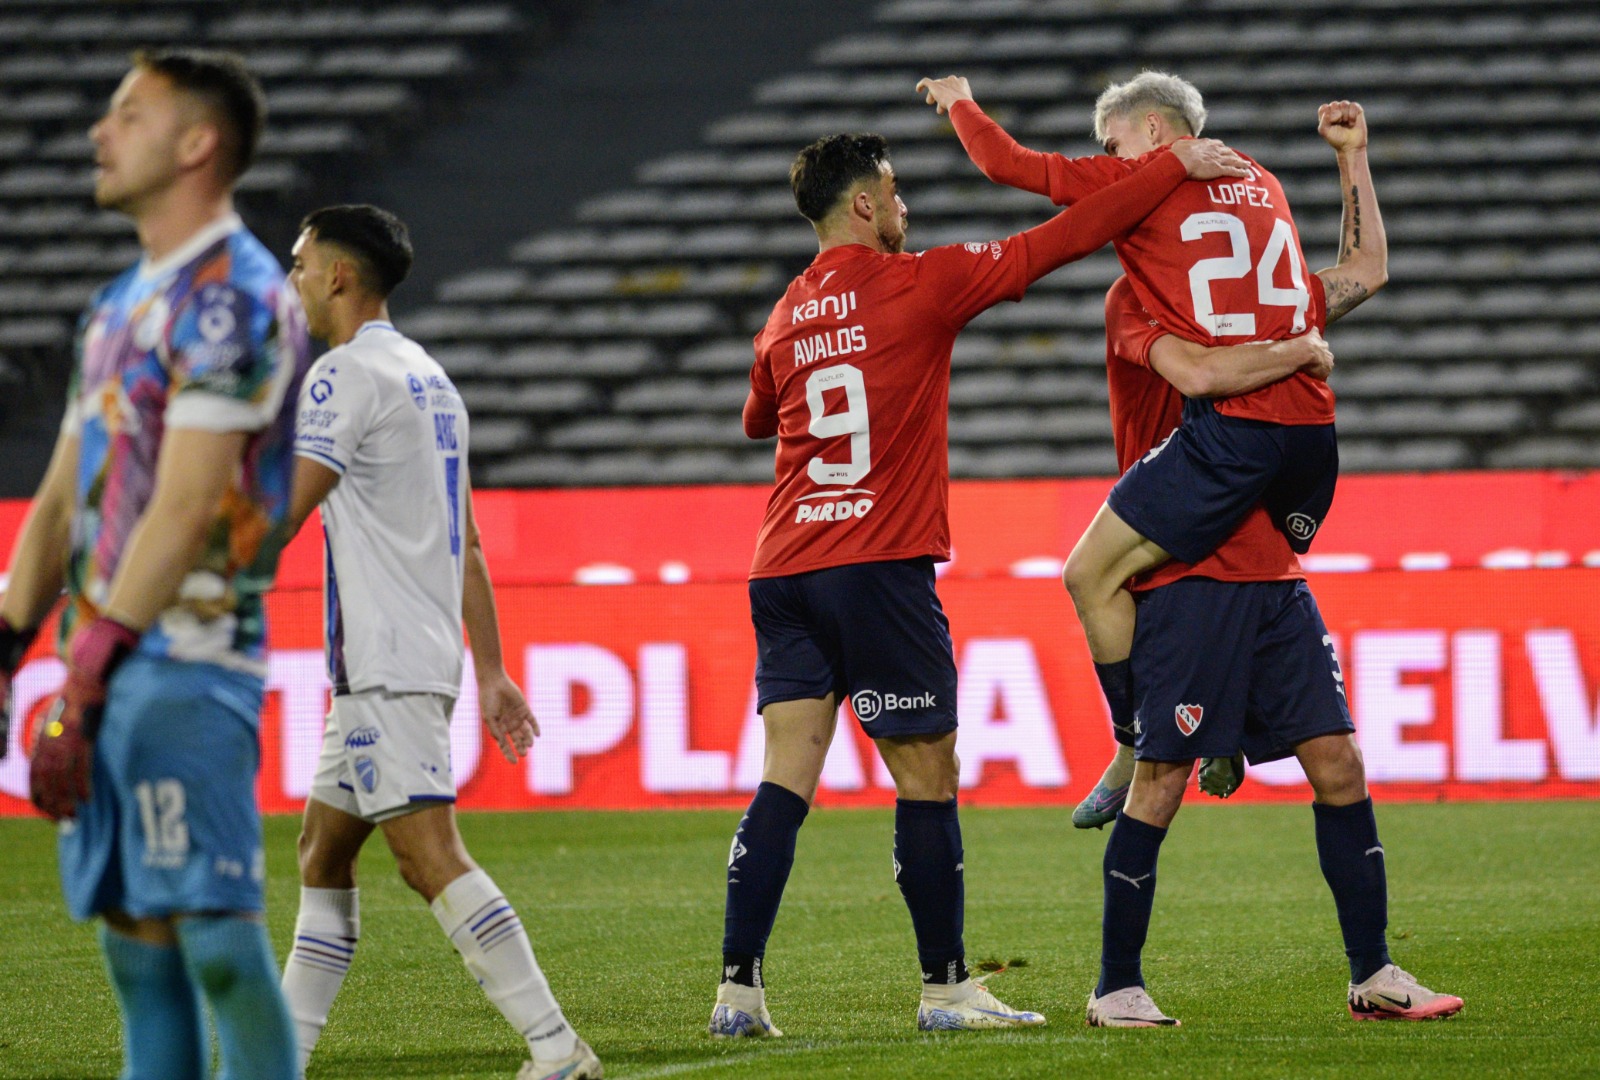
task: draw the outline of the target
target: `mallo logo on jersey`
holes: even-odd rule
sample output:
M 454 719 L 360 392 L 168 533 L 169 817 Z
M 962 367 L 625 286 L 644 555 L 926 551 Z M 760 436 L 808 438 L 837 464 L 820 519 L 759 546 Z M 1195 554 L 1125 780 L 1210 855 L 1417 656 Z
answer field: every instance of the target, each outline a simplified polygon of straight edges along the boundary
M 355 771 L 358 779 L 362 786 L 369 794 L 374 792 L 379 782 L 379 770 L 372 758 L 367 756 L 361 756 L 355 759 Z
M 377 728 L 370 726 L 361 726 L 352 730 L 345 739 L 345 746 L 349 748 L 357 748 L 370 746 L 375 744 L 381 739 L 381 733 Z
M 426 389 L 422 381 L 413 374 L 407 374 L 407 381 L 408 390 L 414 403 L 419 410 L 427 408 L 427 396 Z
M 1182 734 L 1187 737 L 1193 734 L 1201 724 L 1203 716 L 1203 707 L 1199 705 L 1180 704 L 1175 707 L 1175 722 Z
M 1000 241 L 989 241 L 987 242 L 968 242 L 964 246 L 968 251 L 976 255 L 988 251 L 994 260 L 998 260 L 1002 257 L 1003 249 Z

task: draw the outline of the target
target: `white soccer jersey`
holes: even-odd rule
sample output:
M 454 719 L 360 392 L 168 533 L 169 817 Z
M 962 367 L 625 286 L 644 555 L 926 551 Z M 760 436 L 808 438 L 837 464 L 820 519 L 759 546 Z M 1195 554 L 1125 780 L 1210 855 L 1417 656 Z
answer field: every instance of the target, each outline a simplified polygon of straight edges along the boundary
M 384 688 L 392 692 L 429 692 L 455 697 L 459 692 L 464 652 L 461 615 L 463 572 L 462 552 L 467 480 L 468 420 L 461 398 L 437 361 L 386 322 L 366 322 L 350 341 L 319 358 L 304 382 L 296 426 L 296 452 L 343 475 L 324 503 L 326 639 L 330 679 L 337 694 Z

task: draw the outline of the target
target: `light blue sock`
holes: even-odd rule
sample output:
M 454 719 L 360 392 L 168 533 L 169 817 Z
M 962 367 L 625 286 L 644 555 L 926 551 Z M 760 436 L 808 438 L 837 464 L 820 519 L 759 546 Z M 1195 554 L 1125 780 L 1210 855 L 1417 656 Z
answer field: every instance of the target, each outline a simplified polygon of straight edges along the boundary
M 184 967 L 183 957 L 178 947 L 150 944 L 116 932 L 101 924 L 100 939 L 111 983 L 118 998 L 123 1020 L 126 1060 L 121 1080 L 207 1080 L 210 1074 L 210 1044 L 199 1000 Z
M 297 1080 L 297 1052 L 293 1026 L 280 989 L 278 973 L 264 925 L 248 918 L 199 916 L 182 919 L 176 926 L 186 967 L 210 1005 L 219 1038 L 224 1080 Z

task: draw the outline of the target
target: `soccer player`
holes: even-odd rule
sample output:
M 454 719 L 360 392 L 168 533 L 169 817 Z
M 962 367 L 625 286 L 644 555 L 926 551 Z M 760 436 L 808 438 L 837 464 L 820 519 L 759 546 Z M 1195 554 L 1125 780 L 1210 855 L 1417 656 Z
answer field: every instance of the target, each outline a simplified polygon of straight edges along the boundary
M 1159 1010 L 1144 987 L 1140 959 L 1152 908 L 1159 848 L 1182 799 L 1195 758 L 1208 754 L 1224 761 L 1242 749 L 1255 763 L 1296 755 L 1313 787 L 1315 833 L 1321 867 L 1332 892 L 1351 970 L 1346 1004 L 1355 1019 L 1424 1019 L 1451 1015 L 1463 1006 L 1460 997 L 1432 992 L 1390 960 L 1386 943 L 1387 886 L 1383 855 L 1339 670 L 1322 620 L 1290 544 L 1259 504 L 1213 554 L 1194 566 L 1170 563 L 1138 582 L 1138 613 L 1133 658 L 1139 757 L 1127 806 L 1117 820 L 1103 861 L 1104 904 L 1101 976 L 1086 1009 L 1090 1025 L 1140 1027 L 1177 1025 Z M 1126 470 L 1157 445 L 1181 418 L 1183 395 L 1244 393 L 1296 369 L 1325 377 L 1323 362 L 1296 367 L 1295 349 L 1314 335 L 1275 343 L 1209 348 L 1170 334 L 1140 303 L 1128 277 L 1115 283 L 1107 298 L 1108 383 L 1119 462 Z M 1380 226 L 1363 241 L 1355 229 L 1360 201 L 1371 200 L 1370 182 L 1344 185 L 1345 231 L 1338 264 L 1312 278 L 1308 319 L 1318 328 L 1345 315 L 1354 304 L 1327 307 L 1327 297 L 1375 292 L 1386 276 L 1386 250 Z M 1368 133 L 1360 106 L 1337 101 L 1319 109 L 1319 132 L 1343 157 L 1364 157 Z
M 1194 564 L 1214 550 L 1260 500 L 1298 553 L 1306 551 L 1332 500 L 1337 473 L 1333 394 L 1325 382 L 1302 372 L 1243 394 L 1221 399 L 1192 396 L 1172 437 L 1126 472 L 1067 560 L 1064 574 L 1118 732 L 1119 752 L 1073 817 L 1079 828 L 1109 823 L 1125 799 L 1133 768 L 1130 654 L 1134 630 L 1134 603 L 1126 581 L 1173 558 Z M 1311 299 L 1298 238 L 1286 199 L 1276 178 L 1252 160 L 1246 179 L 1185 186 L 1115 246 L 1141 305 L 1174 334 L 1204 345 L 1280 339 L 1306 332 Z M 1045 194 L 1067 205 L 1125 171 L 1139 157 L 1202 131 L 1206 114 L 1199 90 L 1176 76 L 1148 71 L 1127 83 L 1111 85 L 1096 102 L 1095 135 L 1113 157 L 1071 158 L 1024 149 L 978 109 L 965 78 L 923 80 L 918 86 L 950 119 L 976 165 L 997 182 Z M 1343 187 L 1359 189 L 1346 232 L 1367 264 L 1384 241 L 1364 149 L 1338 155 Z M 1329 294 L 1330 309 L 1350 310 L 1384 282 L 1343 275 Z M 1369 243 L 1360 248 L 1363 214 Z
M 265 670 L 263 594 L 274 576 L 276 548 L 262 541 L 288 509 L 293 415 L 283 407 L 310 361 L 304 322 L 277 262 L 233 213 L 232 188 L 251 162 L 265 117 L 262 91 L 236 55 L 185 50 L 139 52 L 94 127 L 96 202 L 131 217 L 144 255 L 96 294 L 81 321 L 66 413 L 50 464 L 16 546 L 0 617 L 11 640 L 30 639 L 65 586 L 59 645 L 69 668 L 59 707 L 41 729 L 30 766 L 31 798 L 60 828 L 60 866 L 67 906 L 74 919 L 101 918 L 100 942 L 124 1023 L 125 1080 L 195 1080 L 209 1076 L 212 1052 L 200 1000 L 208 1004 L 220 1038 L 223 1071 L 234 1080 L 293 1080 L 294 1037 L 262 917 L 264 859 L 254 787 Z
M 455 822 L 449 727 L 463 667 L 463 622 L 471 639 L 480 710 L 507 760 L 514 762 L 531 747 L 537 728 L 521 691 L 505 671 L 494 597 L 473 514 L 468 468 L 469 423 L 461 399 L 441 366 L 390 323 L 385 299 L 409 272 L 413 254 L 406 227 L 390 213 L 371 206 L 335 206 L 309 214 L 294 248 L 290 279 L 301 296 L 311 333 L 332 345 L 307 376 L 296 423 L 296 470 L 288 530 L 291 535 L 320 504 L 326 543 L 327 654 L 334 697 L 300 838 L 301 904 L 283 986 L 300 1038 L 301 1067 L 310 1058 L 360 938 L 356 859 L 374 828 L 381 829 L 405 882 L 422 896 L 484 992 L 526 1041 L 532 1058 L 518 1073 L 519 1080 L 592 1080 L 601 1076 L 601 1061 L 567 1023 L 538 964 L 519 918 L 494 881 L 468 855 Z
M 744 429 L 751 438 L 778 436 L 775 488 L 759 535 L 749 588 L 758 652 L 758 702 L 767 732 L 764 777 L 733 839 L 728 867 L 723 970 L 709 1030 L 720 1036 L 778 1036 L 765 1005 L 762 963 L 801 827 L 814 797 L 841 700 L 848 698 L 895 780 L 897 796 L 894 853 L 895 876 L 911 915 L 924 983 L 916 1022 L 922 1029 L 976 1029 L 1042 1024 L 1044 1017 L 1002 1004 L 967 974 L 963 943 L 963 856 L 957 810 L 955 672 L 948 626 L 934 587 L 934 562 L 949 559 L 947 421 L 950 355 L 955 336 L 970 319 L 1000 301 L 1019 299 L 1030 283 L 1128 230 L 1190 175 L 1238 175 L 1242 164 L 1219 144 L 1189 142 L 1147 159 L 1130 176 L 1042 225 L 1005 240 L 904 253 L 907 213 L 881 136 L 854 134 L 822 138 L 799 152 L 789 175 L 799 210 L 816 228 L 821 253 L 790 285 L 756 340 Z

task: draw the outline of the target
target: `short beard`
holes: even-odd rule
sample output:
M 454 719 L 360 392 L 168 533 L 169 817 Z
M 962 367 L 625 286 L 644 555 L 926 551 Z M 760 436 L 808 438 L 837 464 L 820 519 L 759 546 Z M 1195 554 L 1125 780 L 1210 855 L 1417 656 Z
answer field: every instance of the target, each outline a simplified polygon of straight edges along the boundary
M 883 225 L 875 226 L 875 233 L 884 252 L 892 254 L 898 254 L 903 252 L 906 231 L 902 228 L 897 236 L 891 236 Z

